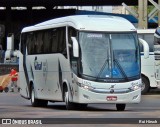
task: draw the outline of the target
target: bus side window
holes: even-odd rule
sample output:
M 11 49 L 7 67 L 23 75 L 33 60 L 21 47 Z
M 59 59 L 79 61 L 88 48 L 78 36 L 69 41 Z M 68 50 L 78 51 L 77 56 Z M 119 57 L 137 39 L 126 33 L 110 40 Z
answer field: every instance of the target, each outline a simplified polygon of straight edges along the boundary
M 154 34 L 145 34 L 144 36 L 144 40 L 146 40 L 147 44 L 148 42 L 150 52 L 153 52 L 154 42 Z
M 51 35 L 51 52 L 53 53 L 57 53 L 58 45 L 58 34 L 56 29 L 53 29 Z
M 19 47 L 22 54 L 24 54 L 24 50 L 25 52 L 24 48 L 26 44 L 26 34 L 24 32 L 21 36 L 21 38 L 20 47 Z
M 44 47 L 43 44 L 44 46 L 43 42 L 44 44 L 43 39 L 43 33 L 44 32 L 40 31 L 37 33 L 37 37 L 36 41 L 38 44 L 37 50 L 37 54 L 44 53 L 43 48 Z
M 33 52 L 34 48 L 34 43 L 32 43 L 33 33 L 28 33 L 27 36 L 26 45 L 27 43 L 27 51 L 29 55 L 33 54 L 34 50 Z
M 67 54 L 66 45 L 66 35 L 65 34 L 66 32 L 65 29 L 66 31 L 65 27 L 61 27 L 63 28 L 59 28 L 58 31 L 58 42 L 59 40 L 58 47 L 58 52 L 61 53 L 67 58 Z
M 143 39 L 148 43 L 149 47 L 149 51 L 152 52 L 153 52 L 154 38 L 154 34 L 150 33 L 152 34 L 145 33 L 143 34 L 139 34 L 138 37 Z M 140 51 L 143 52 L 143 46 L 140 42 Z
M 49 31 L 45 31 L 43 35 L 44 35 L 43 39 L 44 47 L 43 46 L 44 50 L 44 53 L 51 53 L 51 41 L 50 43 L 51 37 L 51 32 Z
M 36 33 L 34 33 L 32 41 L 33 45 L 34 43 L 33 50 L 33 54 L 37 54 L 37 51 L 38 45 Z

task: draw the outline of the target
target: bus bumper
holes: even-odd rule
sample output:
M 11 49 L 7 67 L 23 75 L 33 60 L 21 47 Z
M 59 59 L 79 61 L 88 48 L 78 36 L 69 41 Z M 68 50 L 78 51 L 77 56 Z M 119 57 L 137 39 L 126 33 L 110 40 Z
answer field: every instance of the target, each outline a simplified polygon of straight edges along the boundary
M 141 100 L 141 89 L 138 89 L 134 91 L 128 93 L 116 94 L 112 93 L 114 94 L 96 93 L 88 90 L 82 89 L 84 88 L 79 88 L 79 92 L 78 93 L 74 99 L 75 101 L 73 102 L 82 103 L 87 103 L 85 104 L 94 103 L 115 103 L 113 104 L 122 103 L 139 103 Z M 107 99 L 111 97 L 112 97 L 115 99 Z

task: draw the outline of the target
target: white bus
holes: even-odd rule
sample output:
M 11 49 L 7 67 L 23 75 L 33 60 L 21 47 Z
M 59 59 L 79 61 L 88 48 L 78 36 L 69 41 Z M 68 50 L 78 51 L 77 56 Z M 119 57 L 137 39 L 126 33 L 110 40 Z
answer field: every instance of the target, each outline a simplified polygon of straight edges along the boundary
M 58 101 L 64 101 L 68 110 L 79 108 L 85 108 L 87 104 L 96 103 L 115 103 L 117 110 L 123 111 L 125 108 L 127 103 L 139 103 L 141 99 L 141 72 L 139 43 L 135 27 L 127 20 L 119 17 L 107 16 L 94 16 L 81 15 L 77 16 L 71 16 L 54 19 L 32 26 L 24 28 L 21 33 L 20 51 L 19 58 L 19 73 L 20 93 L 23 98 L 31 99 L 32 106 L 46 106 L 49 101 L 55 102 Z M 145 54 L 147 58 L 147 50 L 146 41 L 140 40 L 144 44 Z
M 144 56 L 143 50 L 143 46 L 141 44 L 141 68 L 142 84 L 143 84 L 142 87 L 142 94 L 144 94 L 148 92 L 149 92 L 150 88 L 157 88 L 157 86 L 155 76 L 155 61 L 153 48 L 154 46 L 154 37 L 155 29 L 138 29 L 137 32 L 138 33 L 138 37 L 143 39 L 148 43 L 149 47 L 149 58 L 145 59 Z
M 160 27 L 157 27 L 157 28 L 154 34 L 154 52 L 155 56 L 154 54 L 155 58 L 155 74 L 156 84 L 158 87 L 159 89 L 160 87 Z

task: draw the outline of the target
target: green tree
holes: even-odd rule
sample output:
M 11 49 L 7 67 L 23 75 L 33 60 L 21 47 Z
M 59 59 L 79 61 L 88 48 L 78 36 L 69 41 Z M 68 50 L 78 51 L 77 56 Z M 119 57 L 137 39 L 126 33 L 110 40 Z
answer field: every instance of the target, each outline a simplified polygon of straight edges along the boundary
M 154 6 L 152 5 L 148 5 L 147 10 L 148 15 L 154 8 Z M 133 6 L 133 8 L 138 14 L 138 6 Z

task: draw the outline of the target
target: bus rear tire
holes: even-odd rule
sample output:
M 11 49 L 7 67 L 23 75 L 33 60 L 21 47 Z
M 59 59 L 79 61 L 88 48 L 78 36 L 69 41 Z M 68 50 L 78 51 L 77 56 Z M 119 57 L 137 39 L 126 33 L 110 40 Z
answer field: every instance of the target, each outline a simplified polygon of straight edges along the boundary
M 124 111 L 126 106 L 126 104 L 116 104 L 117 111 Z
M 142 83 L 141 92 L 143 95 L 147 93 L 148 91 L 149 93 L 150 84 L 147 78 L 143 76 L 142 77 Z
M 37 99 L 35 97 L 35 91 L 33 85 L 31 88 L 31 105 L 34 107 L 46 107 L 48 103 L 48 101 L 47 100 L 43 100 Z

